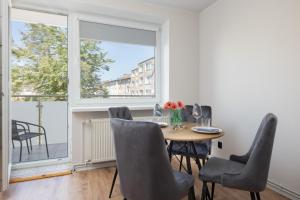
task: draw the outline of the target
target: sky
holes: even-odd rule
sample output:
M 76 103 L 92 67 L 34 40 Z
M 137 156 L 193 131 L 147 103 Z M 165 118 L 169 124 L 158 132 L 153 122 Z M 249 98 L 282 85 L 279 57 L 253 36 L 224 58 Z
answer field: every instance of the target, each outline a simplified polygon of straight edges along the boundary
M 102 75 L 103 80 L 111 80 L 121 76 L 121 75 L 130 73 L 132 69 L 134 69 L 137 65 L 137 64 L 154 56 L 154 47 L 148 46 L 137 45 L 122 43 L 117 43 L 105 41 L 101 43 L 101 47 L 107 52 L 108 52 L 107 57 L 113 59 L 115 62 L 109 66 L 111 66 L 110 71 L 104 72 L 103 77 Z
M 101 44 L 102 49 L 107 52 L 107 57 L 115 61 L 115 62 L 110 65 L 110 71 L 103 72 L 101 76 L 102 80 L 112 80 L 117 78 L 125 74 L 130 73 L 132 69 L 134 69 L 137 65 L 139 63 L 154 56 L 155 47 L 150 46 L 136 45 L 132 44 L 111 42 L 107 41 L 103 41 Z M 25 23 L 13 21 L 11 25 L 12 34 L 12 38 L 15 44 L 19 46 L 23 45 L 22 44 L 21 39 L 21 32 L 26 31 Z

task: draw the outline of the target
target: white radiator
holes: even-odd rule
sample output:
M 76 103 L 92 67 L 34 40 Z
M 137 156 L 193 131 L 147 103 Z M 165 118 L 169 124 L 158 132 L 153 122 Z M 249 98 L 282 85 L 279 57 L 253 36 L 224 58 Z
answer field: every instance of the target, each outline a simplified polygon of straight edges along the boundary
M 106 118 L 101 119 L 97 119 L 87 120 L 82 122 L 82 128 L 83 136 L 82 140 L 83 150 L 83 159 L 85 163 L 89 162 L 93 163 L 100 162 L 111 161 L 115 160 L 115 153 L 113 137 L 112 131 L 110 125 L 110 119 Z M 133 120 L 146 121 L 152 121 L 154 117 L 138 117 Z M 166 116 L 162 117 L 161 121 L 168 123 L 170 117 Z

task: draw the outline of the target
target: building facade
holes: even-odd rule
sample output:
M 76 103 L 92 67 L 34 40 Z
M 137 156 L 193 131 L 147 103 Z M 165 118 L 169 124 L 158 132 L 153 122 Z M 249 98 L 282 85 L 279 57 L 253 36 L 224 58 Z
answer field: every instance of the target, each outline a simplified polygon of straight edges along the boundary
M 154 57 L 151 58 L 141 62 L 132 70 L 130 74 L 125 74 L 120 77 L 120 78 L 113 80 L 103 82 L 103 87 L 107 89 L 108 93 L 108 96 L 154 96 L 155 94 L 155 61 Z

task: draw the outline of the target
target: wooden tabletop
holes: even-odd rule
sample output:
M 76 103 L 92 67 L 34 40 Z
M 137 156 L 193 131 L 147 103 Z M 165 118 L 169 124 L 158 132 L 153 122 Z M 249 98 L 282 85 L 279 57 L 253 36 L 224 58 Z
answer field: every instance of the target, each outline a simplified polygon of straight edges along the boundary
M 166 140 L 179 141 L 201 141 L 215 139 L 224 136 L 224 134 L 223 132 L 215 134 L 212 134 L 198 133 L 191 130 L 192 126 L 193 127 L 197 125 L 194 123 L 184 123 L 183 126 L 185 127 L 174 130 L 172 127 L 169 126 L 165 128 L 162 128 L 162 131 Z

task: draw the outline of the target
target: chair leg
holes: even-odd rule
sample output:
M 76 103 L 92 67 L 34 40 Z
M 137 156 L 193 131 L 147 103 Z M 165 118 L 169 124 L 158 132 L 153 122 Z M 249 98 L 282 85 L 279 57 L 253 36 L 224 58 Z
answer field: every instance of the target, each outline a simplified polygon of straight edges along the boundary
M 203 159 L 202 160 L 203 167 L 205 165 L 206 161 L 207 160 Z
M 180 162 L 179 171 L 181 171 L 183 159 L 183 155 L 181 155 Z
M 20 151 L 19 162 L 21 162 L 22 158 L 22 141 L 20 141 Z
M 195 147 L 194 142 L 190 142 L 190 144 L 192 147 L 193 152 L 195 156 L 195 160 L 199 170 L 199 173 L 202 167 L 199 159 L 197 155 L 197 152 Z
M 195 196 L 194 188 L 193 187 L 189 189 L 188 194 L 188 200 L 195 200 L 196 199 Z
M 30 137 L 30 146 L 32 152 L 32 141 Z
M 169 148 L 169 159 L 171 163 L 172 157 L 172 151 L 173 145 L 173 141 L 170 141 Z
M 256 196 L 257 200 L 258 200 L 262 199 L 260 197 L 260 193 L 258 192 L 256 192 Z
M 255 193 L 254 192 L 250 192 L 251 200 L 256 200 L 255 195 Z
M 214 196 L 215 184 L 216 183 L 212 182 L 212 186 L 211 195 L 211 200 L 213 200 Z
M 206 182 L 204 181 L 202 182 L 203 186 L 202 184 L 202 189 L 201 200 L 206 200 L 206 195 L 207 197 L 206 191 L 207 193 L 206 186 Z
M 206 191 L 206 196 L 208 200 L 211 200 L 212 199 L 210 195 L 209 189 L 206 181 L 205 185 Z
M 28 139 L 26 139 L 26 143 L 28 154 L 30 154 L 29 146 L 28 143 Z
M 110 191 L 109 197 L 110 199 L 114 188 L 115 182 L 118 174 L 118 170 L 116 167 L 115 173 L 113 179 L 113 180 Z
M 49 158 L 49 154 L 48 147 L 46 134 L 44 134 L 45 140 L 46 149 L 47 153 L 47 157 Z

